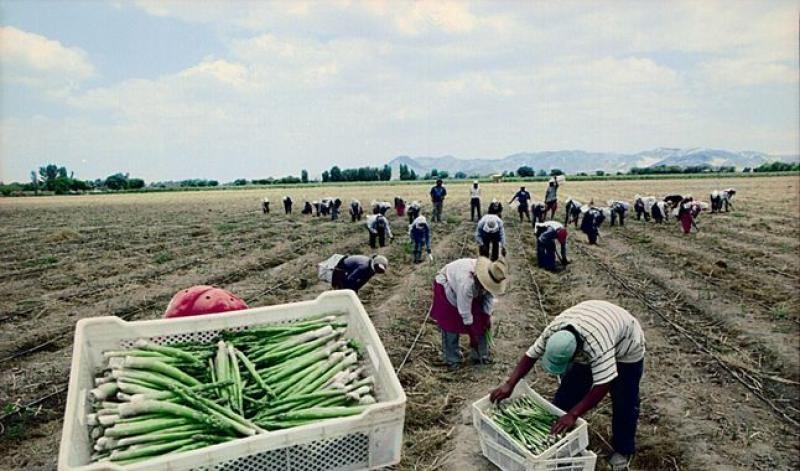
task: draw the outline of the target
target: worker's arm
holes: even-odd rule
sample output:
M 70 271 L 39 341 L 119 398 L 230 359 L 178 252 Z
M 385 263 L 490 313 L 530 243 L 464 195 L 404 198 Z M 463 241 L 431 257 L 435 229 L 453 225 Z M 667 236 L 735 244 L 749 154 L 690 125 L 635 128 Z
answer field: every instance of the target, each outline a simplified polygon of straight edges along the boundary
M 564 244 L 560 244 L 560 251 L 561 255 L 560 256 L 562 264 L 566 265 L 568 262 L 566 250 L 566 242 L 562 243 Z
M 490 394 L 490 400 L 495 403 L 503 400 L 509 397 L 520 380 L 530 372 L 537 360 L 525 354 L 520 359 L 517 365 L 508 379 L 504 384 L 494 390 Z
M 605 396 L 608 392 L 610 387 L 610 382 L 603 384 L 593 386 L 584 398 L 564 415 L 559 418 L 552 426 L 551 431 L 554 434 L 560 434 L 565 432 L 572 428 L 579 417 L 595 407 Z

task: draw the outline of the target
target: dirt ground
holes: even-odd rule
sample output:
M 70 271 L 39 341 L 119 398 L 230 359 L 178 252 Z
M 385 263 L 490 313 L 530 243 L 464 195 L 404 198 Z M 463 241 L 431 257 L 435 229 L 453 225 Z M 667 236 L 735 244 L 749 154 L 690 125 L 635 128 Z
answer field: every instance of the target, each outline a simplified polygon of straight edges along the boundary
M 732 213 L 700 215 L 699 232 L 684 237 L 675 221 L 660 225 L 628 219 L 624 227 L 602 226 L 599 246 L 589 246 L 584 235 L 571 227 L 568 249 L 572 264 L 556 274 L 537 270 L 532 227 L 507 208 L 505 214 L 512 285 L 494 313 L 494 364 L 450 371 L 439 361 L 440 335 L 435 325 L 422 322 L 429 307 L 433 275 L 442 265 L 457 258 L 477 255 L 469 213 L 468 184 L 449 184 L 444 223 L 434 227 L 432 263 L 412 265 L 404 218 L 390 217 L 396 240 L 379 251 L 391 258 L 390 272 L 376 278 L 360 292 L 393 362 L 408 395 L 403 457 L 398 469 L 484 470 L 493 468 L 482 456 L 471 421 L 470 405 L 502 382 L 547 322 L 564 309 L 586 299 L 606 299 L 623 306 L 639 318 L 646 333 L 648 350 L 642 387 L 642 407 L 634 469 L 798 469 L 800 409 L 800 179 L 794 177 L 565 183 L 559 191 L 560 201 L 571 195 L 581 201 L 632 200 L 634 194 L 690 193 L 707 202 L 710 190 L 734 186 L 739 190 Z M 327 288 L 316 280 L 315 264 L 333 253 L 370 253 L 364 224 L 352 224 L 347 216 L 336 222 L 298 214 L 303 201 L 327 197 L 392 200 L 395 195 L 423 201 L 423 214 L 429 214 L 428 184 L 409 186 L 338 187 L 9 199 L 0 199 L 0 424 L 0 469 L 55 469 L 75 321 L 84 317 L 115 315 L 131 320 L 158 318 L 174 292 L 196 283 L 227 287 L 255 306 L 311 299 Z M 609 399 L 585 417 L 590 423 L 590 448 L 600 456 L 598 467 L 603 470 L 611 436 Z M 507 203 L 518 184 L 483 184 L 483 209 L 493 196 Z M 557 383 L 537 367 L 527 380 L 548 397 Z M 287 192 L 295 201 L 295 215 L 284 216 L 279 199 Z M 272 202 L 272 214 L 262 216 L 258 202 L 267 195 Z M 527 185 L 536 200 L 544 196 L 544 183 Z

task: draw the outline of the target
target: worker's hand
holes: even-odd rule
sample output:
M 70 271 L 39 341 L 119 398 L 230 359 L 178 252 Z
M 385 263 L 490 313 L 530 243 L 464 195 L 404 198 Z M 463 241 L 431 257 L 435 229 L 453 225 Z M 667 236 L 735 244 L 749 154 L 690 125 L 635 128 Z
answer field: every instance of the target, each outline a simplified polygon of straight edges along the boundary
M 497 403 L 509 397 L 513 391 L 514 387 L 508 383 L 504 383 L 504 384 L 494 390 L 490 394 L 490 399 L 492 403 Z
M 555 435 L 561 434 L 567 431 L 572 428 L 577 420 L 577 416 L 568 411 L 567 413 L 559 418 L 553 425 L 551 429 L 551 433 Z

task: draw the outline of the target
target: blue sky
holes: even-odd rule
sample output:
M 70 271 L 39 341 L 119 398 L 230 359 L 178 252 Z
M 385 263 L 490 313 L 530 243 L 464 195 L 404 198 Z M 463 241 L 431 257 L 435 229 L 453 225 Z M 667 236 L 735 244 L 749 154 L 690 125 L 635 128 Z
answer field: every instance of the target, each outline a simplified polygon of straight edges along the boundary
M 212 178 L 223 180 L 296 174 L 305 167 L 314 175 L 333 165 L 380 165 L 397 155 L 499 158 L 515 152 L 563 149 L 632 152 L 658 147 L 709 147 L 796 155 L 799 151 L 797 2 L 532 2 L 388 1 L 194 2 L 182 1 L 52 2 L 2 1 L 0 12 L 0 181 L 25 180 L 30 170 L 49 161 L 65 165 L 83 179 L 103 177 L 121 170 L 149 180 Z

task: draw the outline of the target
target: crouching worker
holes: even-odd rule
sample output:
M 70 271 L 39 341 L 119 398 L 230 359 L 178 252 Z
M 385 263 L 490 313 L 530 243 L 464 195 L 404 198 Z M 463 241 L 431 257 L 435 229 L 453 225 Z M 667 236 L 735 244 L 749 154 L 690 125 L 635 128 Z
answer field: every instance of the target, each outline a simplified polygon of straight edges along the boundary
M 582 232 L 586 233 L 590 245 L 596 245 L 599 234 L 599 228 L 605 219 L 605 216 L 601 210 L 595 207 L 588 207 L 584 213 L 580 227 Z
M 287 196 L 284 196 L 282 200 L 284 208 L 285 214 L 289 216 L 292 212 L 292 206 L 293 202 L 290 196 L 286 195 Z
M 388 219 L 383 214 L 374 214 L 367 217 L 366 224 L 369 234 L 369 243 L 371 248 L 376 249 L 378 244 L 382 247 L 385 247 L 386 243 L 386 236 L 390 239 L 394 239 Z
M 504 293 L 508 283 L 508 268 L 503 257 L 494 262 L 483 256 L 477 259 L 465 258 L 456 260 L 444 266 L 436 276 L 433 286 L 433 298 L 430 314 L 441 329 L 443 360 L 450 368 L 457 368 L 462 362 L 462 355 L 459 346 L 459 335 L 464 334 L 468 335 L 471 349 L 471 360 L 475 363 L 485 364 L 492 362 L 486 335 L 491 326 L 491 316 L 494 304 L 494 298 Z
M 430 242 L 431 230 L 429 224 L 424 216 L 418 216 L 409 227 L 409 236 L 413 245 L 414 263 L 420 263 L 422 260 L 422 255 L 423 245 L 426 250 L 429 257 L 432 259 Z
M 561 263 L 564 267 L 569 263 L 567 259 L 566 250 L 566 242 L 568 234 L 567 230 L 559 223 L 555 221 L 548 221 L 548 222 L 536 224 L 535 228 L 537 239 L 537 256 L 538 266 L 549 271 L 556 271 L 556 256 L 560 259 Z M 560 246 L 560 253 L 556 251 L 556 241 L 558 241 Z
M 505 250 L 506 240 L 503 222 L 498 216 L 491 214 L 487 214 L 482 217 L 477 225 L 475 235 L 475 240 L 479 247 L 479 252 L 481 256 L 488 257 L 493 261 L 497 260 L 501 255 L 505 255 Z
M 539 359 L 546 373 L 561 375 L 561 382 L 552 404 L 567 412 L 552 427 L 551 432 L 558 435 L 572 428 L 577 419 L 593 408 L 610 392 L 612 404 L 612 440 L 613 454 L 608 458 L 613 470 L 625 470 L 635 450 L 635 437 L 639 413 L 639 388 L 643 370 L 645 350 L 645 338 L 638 320 L 624 309 L 606 301 L 592 300 L 581 303 L 566 310 L 553 319 L 518 363 L 508 380 L 490 394 L 491 400 L 496 403 L 509 397 L 517 384 Z
M 409 224 L 412 224 L 415 219 L 420 216 L 421 208 L 421 204 L 417 201 L 412 201 L 407 209 L 407 213 L 409 220 Z
M 360 221 L 363 215 L 363 209 L 360 202 L 356 199 L 352 199 L 350 204 L 349 213 L 351 217 L 351 222 Z
M 629 203 L 622 201 L 617 201 L 609 200 L 608 204 L 610 211 L 610 225 L 615 226 L 618 217 L 619 223 L 620 227 L 624 226 L 624 222 L 625 216 L 630 207 Z
M 303 209 L 301 210 L 301 214 L 307 215 L 311 215 L 313 212 L 313 208 L 311 203 L 305 200 Z
M 262 201 L 261 205 L 263 214 L 269 214 L 270 210 L 269 205 L 270 204 L 269 200 L 270 199 L 265 197 Z
M 339 256 L 339 260 L 335 261 L 336 254 L 323 264 L 328 264 L 335 262 L 334 266 L 329 275 L 331 278 L 331 285 L 333 289 L 349 289 L 357 292 L 376 274 L 384 274 L 388 268 L 388 261 L 386 257 L 381 255 L 368 256 L 360 255 Z M 320 264 L 320 278 L 323 278 L 322 273 L 322 264 Z

